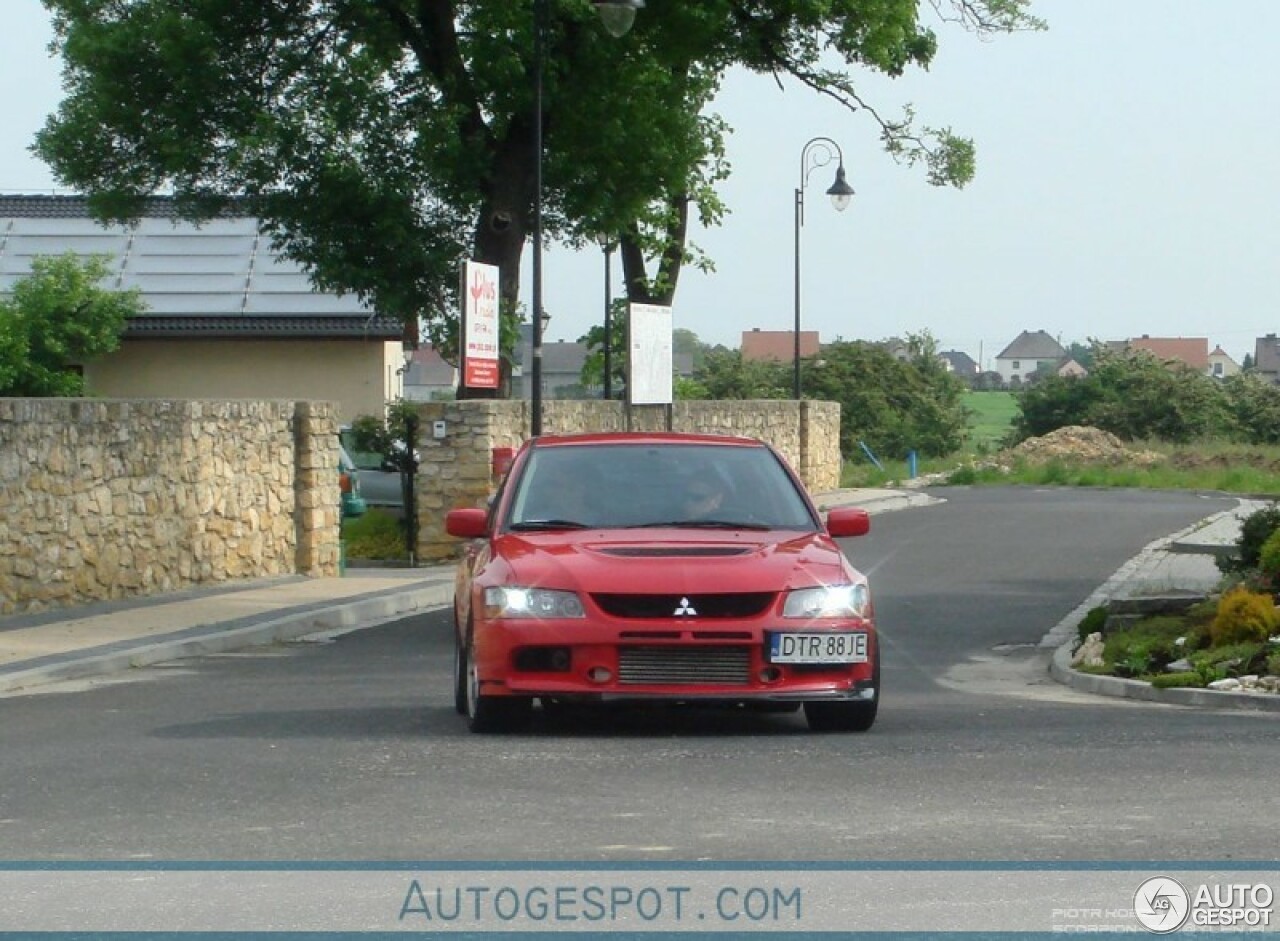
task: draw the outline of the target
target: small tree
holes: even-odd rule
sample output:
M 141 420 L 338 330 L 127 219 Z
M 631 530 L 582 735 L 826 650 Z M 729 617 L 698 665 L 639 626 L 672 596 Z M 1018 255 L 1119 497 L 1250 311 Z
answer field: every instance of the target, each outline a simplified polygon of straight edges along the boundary
M 110 275 L 107 256 L 80 257 L 71 252 L 58 257 L 38 257 L 32 260 L 31 273 L 15 282 L 9 300 L 0 300 L 0 396 L 18 397 L 83 396 L 85 379 L 73 367 L 117 349 L 128 318 L 143 313 L 147 309 L 138 290 L 112 291 L 99 286 Z
M 419 460 L 417 445 L 419 422 L 416 404 L 399 398 L 389 406 L 385 418 L 368 415 L 357 416 L 352 423 L 352 435 L 357 449 L 381 455 L 386 465 L 399 472 L 405 517 L 404 526 L 405 545 L 411 565 L 415 563 L 418 528 L 415 481 Z

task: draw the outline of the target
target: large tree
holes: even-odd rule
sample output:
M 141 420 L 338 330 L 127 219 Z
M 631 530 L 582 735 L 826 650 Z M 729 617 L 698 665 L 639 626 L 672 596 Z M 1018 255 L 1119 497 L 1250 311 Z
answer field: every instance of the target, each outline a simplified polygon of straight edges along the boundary
M 532 228 L 536 176 L 533 0 L 42 0 L 52 12 L 68 95 L 37 137 L 36 150 L 63 183 L 87 193 L 104 220 L 134 219 L 144 195 L 170 190 L 189 219 L 209 216 L 232 197 L 246 200 L 285 252 L 309 268 L 320 287 L 356 292 L 383 312 L 426 323 L 434 339 L 448 349 L 456 306 L 458 261 L 466 256 L 501 266 L 500 288 L 509 323 L 516 313 L 521 252 Z M 708 109 L 723 74 L 737 66 L 793 79 L 878 121 L 887 149 L 899 159 L 926 161 L 932 183 L 963 185 L 973 174 L 973 144 L 945 130 L 915 130 L 909 118 L 887 119 L 861 99 L 855 79 L 860 68 L 893 75 L 930 63 L 938 43 L 920 8 L 984 34 L 1038 25 L 1024 10 L 1030 0 L 649 0 L 631 33 L 616 41 L 604 35 L 589 0 L 544 0 L 543 217 L 547 236 L 573 243 L 601 234 L 618 237 L 630 299 L 669 304 L 683 264 L 691 260 L 686 235 L 691 209 L 713 225 L 722 211 L 714 187 L 724 177 L 724 123 Z

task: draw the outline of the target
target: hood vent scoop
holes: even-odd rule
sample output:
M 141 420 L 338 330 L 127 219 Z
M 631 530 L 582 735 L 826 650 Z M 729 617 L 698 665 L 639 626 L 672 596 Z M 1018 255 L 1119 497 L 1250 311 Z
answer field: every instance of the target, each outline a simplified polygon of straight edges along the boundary
M 748 554 L 753 550 L 749 547 L 737 546 L 681 546 L 663 547 L 641 546 L 632 547 L 621 546 L 599 549 L 604 554 L 620 557 L 639 557 L 646 558 L 669 557 L 727 557 Z

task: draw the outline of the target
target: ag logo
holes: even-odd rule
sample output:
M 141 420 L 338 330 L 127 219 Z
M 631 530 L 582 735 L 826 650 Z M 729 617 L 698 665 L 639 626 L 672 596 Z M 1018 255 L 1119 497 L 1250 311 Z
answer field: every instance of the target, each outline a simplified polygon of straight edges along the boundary
M 1134 912 L 1140 923 L 1150 931 L 1163 934 L 1177 930 L 1184 924 L 1189 914 L 1190 900 L 1188 893 L 1180 883 L 1170 877 L 1158 876 L 1147 880 L 1138 887 L 1134 899 Z

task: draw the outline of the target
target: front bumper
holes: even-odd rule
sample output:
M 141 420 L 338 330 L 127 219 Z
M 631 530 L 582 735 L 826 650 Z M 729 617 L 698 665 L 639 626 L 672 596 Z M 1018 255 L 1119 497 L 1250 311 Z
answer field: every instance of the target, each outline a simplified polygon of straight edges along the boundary
M 495 696 L 507 695 L 600 701 L 652 700 L 714 702 L 874 701 L 878 693 L 878 646 L 873 626 L 867 622 L 829 626 L 826 630 L 866 634 L 866 661 L 840 664 L 772 664 L 768 656 L 767 629 L 711 631 L 681 625 L 678 629 L 638 631 L 587 629 L 581 623 L 568 627 L 503 621 L 485 626 L 476 633 L 476 653 L 483 694 Z

